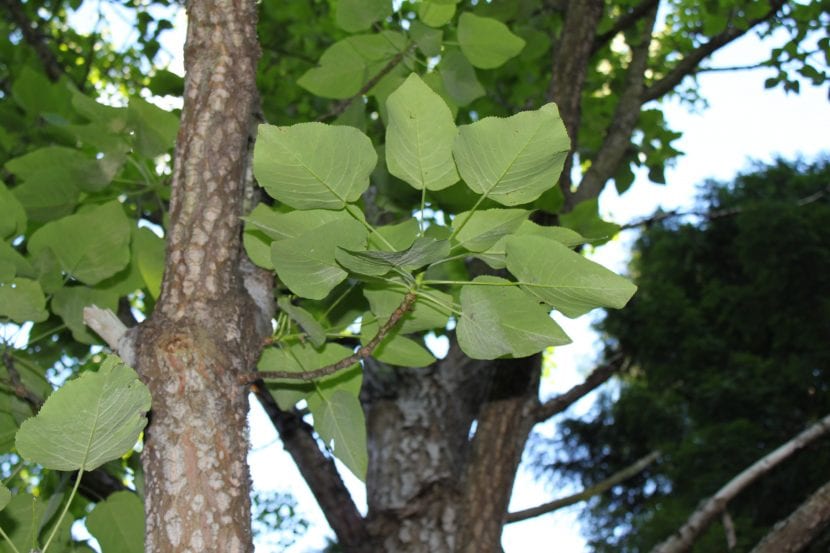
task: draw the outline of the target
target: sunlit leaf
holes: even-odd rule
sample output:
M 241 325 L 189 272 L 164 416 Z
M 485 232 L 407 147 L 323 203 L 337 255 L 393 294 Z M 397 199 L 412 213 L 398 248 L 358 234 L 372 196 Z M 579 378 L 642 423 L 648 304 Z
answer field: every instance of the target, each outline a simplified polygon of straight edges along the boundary
M 507 206 L 519 205 L 533 201 L 546 190 L 554 186 L 562 170 L 570 145 L 563 123 L 554 104 L 548 104 L 539 110 L 522 112 L 508 118 L 489 117 L 468 125 L 460 127 L 453 151 L 459 171 L 465 183 L 475 192 Z
M 414 73 L 387 99 L 388 121 L 386 132 L 386 161 L 390 173 L 400 178 L 417 189 L 439 190 L 450 186 L 459 180 L 452 154 L 452 146 L 458 131 L 453 121 L 453 117 L 445 102 Z
M 97 372 L 85 372 L 50 395 L 36 416 L 24 422 L 16 435 L 16 446 L 21 457 L 50 469 L 70 471 L 82 469 L 88 472 L 111 460 L 118 458 L 134 446 L 147 421 L 146 415 L 151 405 L 150 395 L 145 385 L 140 382 L 136 373 L 116 356 L 108 356 Z
M 462 51 L 473 66 L 485 69 L 491 69 L 503 65 L 506 61 L 515 56 L 525 47 L 525 41 L 511 32 L 504 23 L 492 18 L 479 16 L 466 12 L 459 17 L 458 30 L 458 40 Z
M 636 286 L 628 280 L 589 260 L 556 241 L 532 234 L 509 237 L 506 244 L 507 268 L 521 283 L 523 289 L 570 317 L 577 317 L 597 307 L 623 308 L 636 290 Z
M 358 200 L 369 184 L 369 177 L 377 162 L 377 155 L 368 137 L 353 127 L 327 125 L 320 123 L 303 123 L 287 127 L 260 125 L 254 155 L 254 171 L 260 185 L 275 199 L 297 209 L 341 209 L 348 203 Z

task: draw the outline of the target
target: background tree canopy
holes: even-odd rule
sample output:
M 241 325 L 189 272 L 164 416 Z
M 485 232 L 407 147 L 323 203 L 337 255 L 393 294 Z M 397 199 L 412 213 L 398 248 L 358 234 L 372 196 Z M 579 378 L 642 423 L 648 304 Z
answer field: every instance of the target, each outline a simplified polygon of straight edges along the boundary
M 710 55 L 748 33 L 777 37 L 780 46 L 745 64 L 771 72 L 766 85 L 797 93 L 802 82 L 825 87 L 830 46 L 827 2 L 763 1 L 421 1 L 189 2 L 184 80 L 160 65 L 170 57 L 163 46 L 181 7 L 172 1 L 3 0 L 0 39 L 0 311 L 5 330 L 0 371 L 0 443 L 6 487 L 0 487 L 0 525 L 9 536 L 0 549 L 88 550 L 67 529 L 80 518 L 105 551 L 252 550 L 246 418 L 250 391 L 260 401 L 345 551 L 498 551 L 515 476 L 529 432 L 611 377 L 618 367 L 600 368 L 573 390 L 553 398 L 539 398 L 541 352 L 570 340 L 549 314 L 576 317 L 599 307 L 621 308 L 636 290 L 630 282 L 580 255 L 578 249 L 610 240 L 620 228 L 599 218 L 598 196 L 610 181 L 623 194 L 640 168 L 663 184 L 665 167 L 680 155 L 659 101 L 672 96 L 699 107 L 694 77 L 711 70 Z M 361 514 L 341 479 L 334 456 L 367 484 L 368 514 Z M 273 498 L 258 496 L 256 519 L 302 528 Z M 748 311 L 758 306 L 736 291 L 728 303 Z M 138 455 L 131 447 L 147 424 L 148 390 L 153 406 Z M 667 429 L 693 415 L 672 410 Z M 792 416 L 790 434 L 807 418 Z M 448 344 L 448 353 L 436 351 L 433 339 Z
M 769 167 L 757 165 L 731 183 L 709 182 L 702 188 L 696 215 L 689 217 L 656 216 L 637 241 L 631 271 L 640 291 L 626 309 L 608 314 L 600 326 L 605 335 L 606 347 L 632 361 L 617 391 L 605 395 L 589 418 L 564 421 L 558 449 L 561 458 L 539 458 L 539 464 L 575 476 L 587 485 L 605 478 L 655 449 L 663 451 L 663 461 L 590 502 L 587 529 L 595 551 L 647 551 L 680 525 L 699 502 L 756 459 L 828 412 L 828 365 L 830 353 L 825 337 L 830 331 L 830 305 L 822 292 L 828 285 L 830 250 L 828 188 L 830 165 L 824 159 L 813 163 L 780 161 Z M 825 441 L 806 449 L 728 505 L 737 538 L 736 551 L 749 551 L 776 521 L 784 517 L 825 481 L 830 449 Z M 695 551 L 724 551 L 724 528 L 717 524 L 696 544 Z M 826 535 L 810 551 L 827 549 Z

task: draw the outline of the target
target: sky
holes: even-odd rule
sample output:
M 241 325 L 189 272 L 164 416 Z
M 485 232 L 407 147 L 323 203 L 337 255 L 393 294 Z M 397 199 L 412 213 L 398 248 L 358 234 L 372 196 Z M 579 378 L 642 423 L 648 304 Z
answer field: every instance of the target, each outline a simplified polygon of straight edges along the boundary
M 650 184 L 645 176 L 640 174 L 631 189 L 620 197 L 610 185 L 600 197 L 600 210 L 606 219 L 619 223 L 627 223 L 649 215 L 659 207 L 665 209 L 692 208 L 697 185 L 709 178 L 729 181 L 740 171 L 748 169 L 752 160 L 768 162 L 779 156 L 790 159 L 800 155 L 809 160 L 829 149 L 830 110 L 826 89 L 816 89 L 803 82 L 800 95 L 786 94 L 778 89 L 765 91 L 763 84 L 770 71 L 755 71 L 706 73 L 699 78 L 700 94 L 710 102 L 706 109 L 694 112 L 676 102 L 669 102 L 664 107 L 669 126 L 684 133 L 673 146 L 686 153 L 666 172 L 667 186 Z M 321 550 L 330 531 L 317 505 L 289 456 L 284 452 L 275 430 L 256 401 L 252 401 L 250 465 L 255 488 L 261 491 L 289 492 L 296 497 L 300 514 L 310 522 L 311 530 L 286 551 L 290 553 L 305 553 Z M 555 550 L 576 553 L 586 550 L 578 521 L 579 505 L 551 514 L 507 526 L 503 535 L 504 553 L 531 553 Z M 542 382 L 542 398 L 567 390 L 579 382 L 593 368 L 598 349 L 597 335 L 591 331 L 591 324 L 599 315 L 595 313 L 576 320 L 556 319 L 574 340 L 574 344 L 556 349 L 551 369 Z M 521 468 L 517 478 L 510 510 L 527 508 L 576 491 L 572 489 L 551 490 L 534 480 L 526 468 Z M 752 34 L 719 51 L 711 62 L 712 66 L 734 66 L 760 61 L 774 44 L 763 43 Z M 589 254 L 592 259 L 618 272 L 625 272 L 631 245 L 636 238 L 636 232 L 628 231 Z M 172 70 L 182 73 L 181 58 L 185 24 L 182 11 L 176 17 L 175 32 L 165 33 L 163 42 Z M 341 471 L 359 506 L 365 513 L 365 491 L 363 485 L 340 464 Z M 106 18 L 116 24 L 111 33 L 128 41 L 132 31 L 127 21 L 115 14 Z M 589 409 L 593 398 L 587 397 L 573 407 L 570 413 L 584 413 Z M 93 25 L 95 18 L 91 12 L 76 17 L 80 27 Z M 536 429 L 546 434 L 555 433 L 555 424 L 549 423 Z M 258 553 L 270 553 L 271 548 L 262 542 L 257 549 Z

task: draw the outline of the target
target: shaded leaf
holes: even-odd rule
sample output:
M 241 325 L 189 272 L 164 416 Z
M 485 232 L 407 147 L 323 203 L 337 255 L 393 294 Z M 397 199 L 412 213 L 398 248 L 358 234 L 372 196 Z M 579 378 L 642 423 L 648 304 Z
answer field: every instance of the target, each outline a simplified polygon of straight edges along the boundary
M 86 526 L 90 533 L 97 539 L 103 553 L 142 553 L 144 549 L 144 533 L 145 529 L 143 504 L 136 494 L 128 491 L 120 491 L 112 494 L 105 500 L 98 503 L 86 519 Z
M 372 357 L 386 364 L 409 367 L 425 367 L 435 361 L 435 357 L 424 347 L 412 339 L 400 335 L 398 329 L 394 327 L 384 338 L 373 352 Z M 372 313 L 365 313 L 362 319 L 361 328 L 361 343 L 365 345 L 376 336 L 380 328 L 376 318 Z
M 338 26 L 349 32 L 357 32 L 369 29 L 374 22 L 385 18 L 392 14 L 393 8 L 391 0 L 339 0 L 336 6 L 336 10 L 335 19 Z
M 460 106 L 464 106 L 485 94 L 485 90 L 477 78 L 474 68 L 460 51 L 456 48 L 446 48 L 437 69 L 441 76 L 444 89 L 451 100 Z
M 31 279 L 15 278 L 10 281 L 0 283 L 0 317 L 5 317 L 17 323 L 23 323 L 27 321 L 42 321 L 48 319 L 48 313 L 46 309 L 46 299 L 39 283 Z
M 311 313 L 301 307 L 292 304 L 289 298 L 282 296 L 278 300 L 278 306 L 283 311 L 305 331 L 309 339 L 314 346 L 319 348 L 326 342 L 326 335 L 324 330 Z
M 458 40 L 463 53 L 473 66 L 485 69 L 491 69 L 501 66 L 509 59 L 517 55 L 525 47 L 525 41 L 510 31 L 504 23 L 492 18 L 479 16 L 466 12 L 459 17 L 458 30 Z
M 35 255 L 43 249 L 50 248 L 58 259 L 63 270 L 86 284 L 95 284 L 125 268 L 130 260 L 129 244 L 130 240 L 130 226 L 121 206 L 116 200 L 95 208 L 48 223 L 36 231 L 31 237 L 28 243 L 29 251 Z
M 95 289 L 84 286 L 68 286 L 60 289 L 54 293 L 51 305 L 52 311 L 61 317 L 66 325 L 72 332 L 73 339 L 82 343 L 93 344 L 102 342 L 85 324 L 83 318 L 83 308 L 94 305 L 117 313 L 119 296 L 113 292 Z
M 0 182 L 0 239 L 11 236 L 19 235 L 25 231 L 27 220 L 26 214 L 22 204 L 8 189 L 4 183 Z
M 361 480 L 365 480 L 368 458 L 365 420 L 363 410 L 357 395 L 340 388 L 336 388 L 330 393 L 316 394 L 308 398 L 309 408 L 314 419 L 315 430 L 321 439 L 344 464 Z
M 512 209 L 493 209 L 489 210 L 459 213 L 452 221 L 452 229 L 458 229 L 454 237 L 463 247 L 470 251 L 479 252 L 486 250 L 495 244 L 500 238 L 517 230 L 530 214 L 528 210 Z
M 349 275 L 335 262 L 335 253 L 338 247 L 357 250 L 365 247 L 366 231 L 360 223 L 351 219 L 331 222 L 293 238 L 273 242 L 271 246 L 272 262 L 280 279 L 291 291 L 299 296 L 314 299 L 322 299 L 338 284 Z
M 411 310 L 402 317 L 397 326 L 399 334 L 404 334 L 445 327 L 452 312 L 453 300 L 451 296 L 443 292 L 423 287 L 419 291 L 418 296 Z M 371 311 L 382 324 L 389 318 L 393 311 L 399 307 L 403 301 L 405 294 L 404 289 L 382 288 L 377 288 L 368 285 L 363 292 L 369 303 Z
M 563 345 L 572 341 L 551 318 L 547 308 L 509 281 L 495 276 L 481 276 L 474 279 L 473 283 L 490 283 L 496 286 L 478 285 L 462 285 L 461 294 L 462 313 L 457 326 L 458 343 L 465 354 L 474 359 L 493 359 L 501 357 L 525 357 L 539 352 L 550 346 Z
M 356 251 L 340 248 L 336 251 L 336 260 L 349 271 L 364 275 L 381 276 L 395 269 L 406 272 L 418 269 L 446 258 L 450 251 L 450 245 L 448 241 L 426 237 L 422 237 L 415 240 L 412 246 L 401 252 L 375 251 Z

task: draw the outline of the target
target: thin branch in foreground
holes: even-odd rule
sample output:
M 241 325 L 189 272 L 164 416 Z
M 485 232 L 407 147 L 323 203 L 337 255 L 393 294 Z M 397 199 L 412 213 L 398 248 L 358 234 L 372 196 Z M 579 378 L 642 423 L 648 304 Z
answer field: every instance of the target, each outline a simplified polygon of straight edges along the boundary
M 829 414 L 793 438 L 759 460 L 732 479 L 714 495 L 704 501 L 692 514 L 684 525 L 672 536 L 652 549 L 650 553 L 684 553 L 690 550 L 696 540 L 725 509 L 729 501 L 733 499 L 741 492 L 776 466 L 813 441 L 830 431 L 830 416 Z
M 830 481 L 822 486 L 815 492 L 790 515 L 777 523 L 771 531 L 752 549 L 751 553 L 796 553 L 803 550 L 807 546 L 822 532 L 830 525 Z
M 623 368 L 624 364 L 622 356 L 618 355 L 611 358 L 609 362 L 594 369 L 583 382 L 570 388 L 567 392 L 552 398 L 539 405 L 536 409 L 534 415 L 537 423 L 543 422 L 551 417 L 564 411 L 577 401 L 601 385 Z
M 389 73 L 401 62 L 411 49 L 413 45 L 409 45 L 392 57 L 380 71 L 365 83 L 357 93 L 350 97 L 336 102 L 328 112 L 318 117 L 315 121 L 320 122 L 337 117 L 343 113 L 356 100 L 369 92 L 384 77 Z
M 640 459 L 631 465 L 619 471 L 608 478 L 575 494 L 561 498 L 539 506 L 507 514 L 505 522 L 510 523 L 522 521 L 548 513 L 587 500 L 608 490 L 620 483 L 638 474 L 658 459 L 660 455 L 660 451 L 655 451 Z
M 318 379 L 330 375 L 353 365 L 361 360 L 370 356 L 380 343 L 400 320 L 412 307 L 417 297 L 416 291 L 410 291 L 405 296 L 403 301 L 393 312 L 388 319 L 380 328 L 377 333 L 367 344 L 360 348 L 352 355 L 332 364 L 313 370 L 304 372 L 280 371 L 261 371 L 248 373 L 240 376 L 239 380 L 241 384 L 251 384 L 260 379 L 285 379 L 307 381 Z
M 14 394 L 28 404 L 31 409 L 33 414 L 37 414 L 43 404 L 43 400 L 23 383 L 19 373 L 14 362 L 14 357 L 8 348 L 5 348 L 2 355 L 3 363 L 6 368 L 8 375 L 8 386 Z

